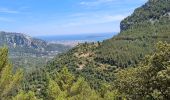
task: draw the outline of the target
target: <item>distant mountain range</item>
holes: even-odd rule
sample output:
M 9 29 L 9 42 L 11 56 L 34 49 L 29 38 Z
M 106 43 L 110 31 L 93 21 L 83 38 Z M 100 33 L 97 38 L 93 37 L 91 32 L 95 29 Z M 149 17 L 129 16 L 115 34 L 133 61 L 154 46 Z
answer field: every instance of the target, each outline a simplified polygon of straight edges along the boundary
M 28 56 L 26 55 L 31 56 L 29 55 L 34 56 L 53 56 L 57 54 L 57 53 L 64 52 L 70 48 L 71 48 L 70 46 L 62 45 L 63 44 L 50 43 L 40 39 L 30 37 L 30 36 L 20 33 L 5 32 L 1 31 L 0 34 L 0 46 L 4 46 L 5 44 L 9 49 L 11 57 L 12 56 L 19 56 L 21 55 Z

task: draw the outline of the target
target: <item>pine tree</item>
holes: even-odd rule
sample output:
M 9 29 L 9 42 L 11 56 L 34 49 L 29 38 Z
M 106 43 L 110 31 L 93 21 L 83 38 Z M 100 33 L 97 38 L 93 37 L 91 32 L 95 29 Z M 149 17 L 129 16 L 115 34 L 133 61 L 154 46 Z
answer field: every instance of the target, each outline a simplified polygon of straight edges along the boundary
M 67 95 L 66 92 L 67 91 L 61 91 L 60 87 L 59 86 L 54 80 L 50 79 L 49 78 L 48 90 L 47 88 L 48 98 L 51 100 L 65 100 Z
M 21 70 L 19 70 L 14 73 L 13 72 L 12 70 L 14 69 L 12 67 L 8 60 L 8 50 L 5 46 L 4 48 L 1 48 L 0 51 L 0 97 L 2 100 L 6 100 L 11 98 L 14 93 L 15 95 L 15 93 L 18 88 L 20 82 L 23 76 L 23 74 Z
M 70 98 L 72 100 L 99 100 L 100 97 L 96 94 L 95 90 L 92 90 L 88 84 L 85 80 L 84 78 L 80 77 L 79 77 L 76 82 L 72 85 L 71 89 L 71 93 Z
M 69 92 L 71 87 L 74 82 L 75 78 L 74 75 L 71 74 L 67 68 L 68 67 L 64 67 L 59 74 L 58 72 L 56 78 L 57 79 L 55 79 L 58 84 L 61 88 L 62 91 L 66 91 Z
M 36 100 L 36 98 L 33 92 L 30 92 L 26 93 L 23 91 L 21 91 L 19 89 L 20 83 L 23 78 L 23 72 L 22 70 L 18 70 L 15 72 L 14 73 L 12 65 L 9 63 L 8 56 L 8 48 L 4 47 L 5 48 L 0 48 L 0 100 L 13 100 L 11 99 L 16 100 Z M 19 91 L 21 92 L 17 93 Z
M 49 78 L 49 82 L 47 90 L 48 96 L 49 99 L 52 100 L 98 100 L 99 97 L 98 96 L 95 91 L 91 89 L 87 82 L 86 82 L 84 78 L 81 77 L 77 78 L 69 72 L 67 68 L 65 66 L 57 75 L 54 79 Z
M 23 92 L 25 91 L 20 91 L 14 98 L 13 96 L 13 100 L 37 100 L 35 96 L 34 92 L 30 91 L 27 93 Z

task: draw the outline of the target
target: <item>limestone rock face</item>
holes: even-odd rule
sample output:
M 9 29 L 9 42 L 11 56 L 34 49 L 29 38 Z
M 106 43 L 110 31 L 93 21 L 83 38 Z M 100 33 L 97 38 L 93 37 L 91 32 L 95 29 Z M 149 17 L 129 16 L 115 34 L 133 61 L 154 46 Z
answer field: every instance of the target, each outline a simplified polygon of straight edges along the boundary
M 54 56 L 55 54 L 56 56 L 56 52 L 62 52 L 70 48 L 71 47 L 59 44 L 54 44 L 54 43 L 52 44 L 40 39 L 30 37 L 30 36 L 20 33 L 5 32 L 1 31 L 0 34 L 0 46 L 4 46 L 4 45 L 8 46 L 9 49 L 11 53 L 16 52 L 14 53 L 18 52 L 19 54 L 22 53 L 26 53 L 36 55 L 47 55 L 51 54 L 50 55 L 54 52 L 55 52 Z

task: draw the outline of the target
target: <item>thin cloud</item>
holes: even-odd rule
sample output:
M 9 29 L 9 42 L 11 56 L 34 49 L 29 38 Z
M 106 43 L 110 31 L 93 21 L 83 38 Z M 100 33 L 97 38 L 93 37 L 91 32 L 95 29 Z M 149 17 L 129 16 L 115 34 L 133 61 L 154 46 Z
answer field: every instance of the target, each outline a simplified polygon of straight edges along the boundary
M 15 14 L 19 13 L 19 11 L 13 10 L 6 8 L 0 8 L 0 13 L 4 13 Z
M 91 15 L 90 19 L 88 16 L 78 17 L 71 20 L 69 21 L 71 22 L 65 23 L 62 25 L 60 26 L 66 27 L 81 26 L 88 25 L 99 24 L 106 23 L 115 22 L 119 22 L 123 19 L 129 15 L 123 14 L 125 15 L 121 14 L 123 15 L 108 15 L 110 14 L 106 15 L 101 15 L 103 14 L 99 15 Z

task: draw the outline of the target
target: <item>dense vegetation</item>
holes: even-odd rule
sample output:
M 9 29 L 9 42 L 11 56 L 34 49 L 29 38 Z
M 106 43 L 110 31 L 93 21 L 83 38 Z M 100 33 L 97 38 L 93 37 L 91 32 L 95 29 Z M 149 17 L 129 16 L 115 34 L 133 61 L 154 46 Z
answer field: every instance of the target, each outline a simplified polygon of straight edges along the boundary
M 115 80 L 114 73 L 118 70 L 123 68 L 132 67 L 136 66 L 139 62 L 143 60 L 146 55 L 152 54 L 155 50 L 155 44 L 160 41 L 165 41 L 170 44 L 170 17 L 169 13 L 170 9 L 170 0 L 149 0 L 145 5 L 139 8 L 130 16 L 124 20 L 122 22 L 124 26 L 129 26 L 128 22 L 133 24 L 125 30 L 121 30 L 121 31 L 118 35 L 113 37 L 113 38 L 101 42 L 86 44 L 88 43 L 81 44 L 76 47 L 68 52 L 64 54 L 59 55 L 50 62 L 46 66 L 49 72 L 54 72 L 60 70 L 63 66 L 63 65 L 67 66 L 70 71 L 76 75 L 80 75 L 86 79 L 94 89 L 99 89 L 100 85 L 100 83 L 107 82 L 111 82 Z M 155 16 L 157 17 L 153 18 L 151 18 Z
M 46 64 L 45 68 L 34 67 L 34 70 L 28 72 L 23 75 L 22 71 L 12 70 L 8 61 L 7 56 L 7 49 L 5 48 L 0 50 L 0 72 L 0 92 L 1 99 L 6 98 L 10 100 L 12 99 L 17 100 L 37 100 L 41 99 L 46 100 L 80 100 L 170 100 L 170 31 L 170 0 L 149 0 L 145 5 L 139 8 L 130 16 L 121 22 L 121 26 L 122 30 L 118 35 L 110 39 L 106 40 L 102 42 L 92 43 L 88 43 L 80 44 L 66 53 L 60 54 Z M 17 83 L 19 87 L 13 85 Z
M 166 100 L 170 99 L 169 89 L 170 87 L 170 44 L 159 42 L 157 45 L 156 51 L 150 56 L 146 56 L 145 58 L 138 66 L 122 69 L 114 73 L 115 75 L 115 80 L 109 83 L 108 82 L 102 83 L 101 87 L 97 90 L 91 88 L 88 82 L 86 82 L 84 78 L 80 76 L 75 76 L 68 71 L 67 67 L 64 67 L 59 71 L 52 74 L 46 72 L 43 69 L 31 74 L 31 76 L 27 76 L 25 82 L 24 80 L 22 84 L 18 84 L 23 80 L 23 75 L 22 71 L 18 71 L 13 74 L 11 66 L 8 61 L 7 54 L 8 53 L 6 48 L 1 49 L 0 52 L 1 57 L 0 66 L 1 66 L 0 81 L 1 88 L 0 89 L 0 96 L 2 100 L 38 100 L 42 99 L 47 100 L 47 99 L 52 100 L 115 100 L 120 99 L 129 100 L 136 100 L 140 99 L 145 100 L 153 100 L 157 99 L 162 100 Z M 31 85 L 33 87 L 27 87 Z M 35 74 L 38 72 L 40 74 Z M 23 88 L 18 88 L 21 87 Z
M 123 70 L 122 70 L 115 74 L 116 78 L 114 82 L 114 86 L 119 92 L 124 94 L 127 97 L 133 99 L 138 99 L 161 100 L 169 100 L 170 98 L 170 89 L 169 91 L 170 83 L 170 45 L 166 43 L 164 44 L 161 42 L 159 42 L 156 49 L 156 53 L 150 56 L 146 56 L 146 58 L 135 68 L 130 68 Z
M 0 63 L 0 100 L 34 100 L 37 98 L 35 97 L 33 92 L 29 91 L 29 93 L 27 93 L 21 90 L 20 87 L 21 85 L 20 84 L 23 78 L 23 72 L 20 70 L 15 71 L 17 72 L 13 72 L 13 68 L 11 64 L 9 63 L 8 56 L 8 49 L 6 48 L 1 48 L 0 51 L 0 60 L 1 58 Z
M 148 2 L 144 5 L 143 6 L 136 9 L 132 15 L 126 18 L 122 21 L 120 26 L 122 31 L 129 29 L 129 28 L 134 26 L 135 25 L 140 23 L 144 23 L 146 21 L 150 21 L 148 22 L 154 23 L 155 21 L 159 21 L 160 18 L 167 16 L 169 16 L 170 9 L 170 5 L 169 7 L 170 3 L 169 0 L 148 0 Z

